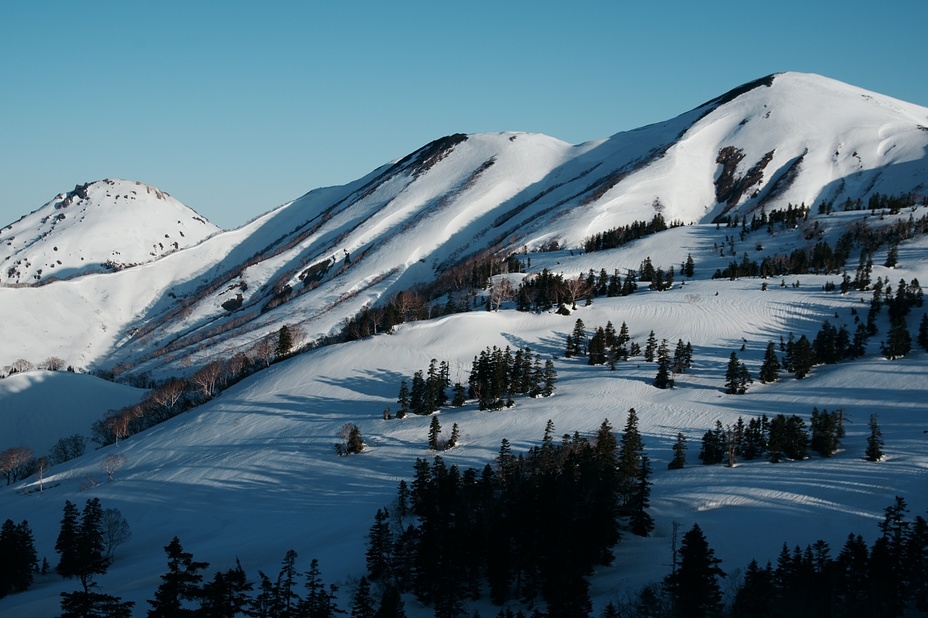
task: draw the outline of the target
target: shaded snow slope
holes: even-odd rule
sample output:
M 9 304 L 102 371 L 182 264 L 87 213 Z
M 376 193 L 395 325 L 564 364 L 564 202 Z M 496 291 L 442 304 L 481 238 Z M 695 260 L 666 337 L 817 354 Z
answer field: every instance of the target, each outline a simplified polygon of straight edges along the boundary
M 41 208 L 0 230 L 0 283 L 32 283 L 54 279 L 66 279 L 89 273 L 111 271 L 149 262 L 197 243 L 220 230 L 193 211 L 157 188 L 133 181 L 107 179 L 78 186 L 71 192 L 60 194 Z
M 79 434 L 89 438 L 91 425 L 111 410 L 115 410 L 139 402 L 146 391 L 106 381 L 91 376 L 60 371 L 30 371 L 12 375 L 0 381 L 0 450 L 14 446 L 24 446 L 33 450 L 37 457 L 45 455 L 59 438 Z

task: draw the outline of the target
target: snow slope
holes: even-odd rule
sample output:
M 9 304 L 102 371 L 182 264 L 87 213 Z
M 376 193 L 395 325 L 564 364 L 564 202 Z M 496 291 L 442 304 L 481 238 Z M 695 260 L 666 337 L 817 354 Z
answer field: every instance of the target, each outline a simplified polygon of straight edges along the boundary
M 36 456 L 45 455 L 58 439 L 75 434 L 90 436 L 90 426 L 111 410 L 116 410 L 140 401 L 145 391 L 90 376 L 62 371 L 32 371 L 12 375 L 0 381 L 0 449 L 12 446 L 24 446 L 32 449 Z
M 676 263 L 688 252 L 696 258 L 697 276 L 667 292 L 641 291 L 626 298 L 599 299 L 569 315 L 479 311 L 405 325 L 393 334 L 315 350 L 274 366 L 243 381 L 201 408 L 52 470 L 42 496 L 29 481 L 0 492 L 0 516 L 31 521 L 40 555 L 54 560 L 53 545 L 63 502 L 95 497 L 126 515 L 134 533 L 101 583 L 105 590 L 137 601 L 136 615 L 142 615 L 164 569 L 163 547 L 176 533 L 197 559 L 210 561 L 212 570 L 230 567 L 237 556 L 252 579 L 260 569 L 273 577 L 287 548 L 299 551 L 301 569 L 318 557 L 325 581 L 341 583 L 340 604 L 347 607 L 352 582 L 364 572 L 364 538 L 376 509 L 391 502 L 399 478 L 410 478 L 415 457 L 432 457 L 427 448 L 428 417 L 382 421 L 383 407 L 394 406 L 399 383 L 434 358 L 450 361 L 453 381 L 466 377 L 472 357 L 487 346 L 526 346 L 555 359 L 559 380 L 554 398 L 519 400 L 513 409 L 481 413 L 473 403 L 438 414 L 445 433 L 454 422 L 461 428 L 461 446 L 441 454 L 451 464 L 480 467 L 493 459 L 504 436 L 518 452 L 538 442 L 550 417 L 559 432 L 592 434 L 605 417 L 620 431 L 630 407 L 637 408 L 646 449 L 655 469 L 651 511 L 658 525 L 651 539 L 627 537 L 617 546 L 615 566 L 598 570 L 592 581 L 595 608 L 667 573 L 673 522 L 687 529 L 698 522 L 729 573 L 745 567 L 751 558 L 774 560 L 782 542 L 804 545 L 824 538 L 836 553 L 851 530 L 872 542 L 884 508 L 901 494 L 915 515 L 928 510 L 928 419 L 924 406 L 928 352 L 891 362 L 880 358 L 876 339 L 863 360 L 815 369 L 805 380 L 753 385 L 743 397 L 722 394 L 727 357 L 735 349 L 756 376 L 767 341 L 789 333 L 814 335 L 823 319 L 853 325 L 852 309 L 864 307 L 870 292 L 826 293 L 821 287 L 835 276 L 800 275 L 798 287 L 773 285 L 763 293 L 757 279 L 713 280 L 707 278 L 718 262 L 706 240 L 727 233 L 710 224 L 677 228 L 614 251 L 572 256 L 567 252 L 533 255 L 533 263 L 581 273 L 595 264 L 611 271 L 649 255 L 656 264 Z M 732 469 L 697 464 L 698 439 L 719 420 L 728 425 L 742 415 L 795 413 L 807 419 L 812 408 L 844 408 L 850 419 L 840 452 L 833 458 L 780 463 L 745 462 Z M 674 343 L 678 337 L 694 344 L 694 369 L 667 392 L 650 387 L 656 367 L 636 357 L 615 371 L 559 356 L 578 316 L 590 327 L 626 321 L 633 339 L 642 344 L 650 330 Z M 29 591 L 0 600 L 0 613 L 12 616 L 53 615 L 59 594 L 73 585 L 48 576 Z M 873 276 L 928 280 L 928 241 L 921 238 L 901 244 L 901 264 L 894 270 L 875 267 Z M 368 448 L 360 455 L 337 458 L 332 445 L 345 422 L 358 422 Z M 886 460 L 872 464 L 863 460 L 869 414 L 877 412 L 886 443 Z M 688 468 L 667 471 L 674 436 L 681 430 L 689 438 Z M 127 463 L 111 483 L 102 483 L 101 460 L 112 451 L 124 454 Z M 783 249 L 795 236 L 784 231 L 767 242 Z M 432 615 L 409 597 L 407 609 L 411 617 Z M 495 609 L 479 603 L 470 608 L 491 616 Z M 917 323 L 925 308 L 909 318 Z

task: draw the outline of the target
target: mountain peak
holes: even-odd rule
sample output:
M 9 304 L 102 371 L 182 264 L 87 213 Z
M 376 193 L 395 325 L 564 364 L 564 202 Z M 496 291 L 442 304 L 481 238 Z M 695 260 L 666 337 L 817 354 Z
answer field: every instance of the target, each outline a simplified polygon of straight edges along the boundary
M 33 284 L 54 278 L 61 279 L 97 272 L 111 271 L 149 262 L 199 242 L 220 229 L 160 189 L 137 181 L 114 179 L 105 179 L 75 186 L 72 191 L 59 194 L 39 209 L 0 230 L 0 282 L 14 284 Z

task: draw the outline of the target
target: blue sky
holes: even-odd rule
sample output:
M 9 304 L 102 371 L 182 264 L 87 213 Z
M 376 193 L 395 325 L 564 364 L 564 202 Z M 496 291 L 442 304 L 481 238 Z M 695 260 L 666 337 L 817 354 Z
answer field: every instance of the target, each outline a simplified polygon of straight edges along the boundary
M 532 131 L 577 143 L 671 118 L 752 79 L 783 70 L 817 73 L 928 107 L 928 74 L 925 47 L 928 4 L 924 0 L 875 2 L 619 2 L 281 2 L 41 2 L 5 0 L 0 7 L 0 224 L 11 222 L 79 183 L 110 177 L 138 180 L 160 187 L 222 227 L 232 228 L 315 187 L 346 183 L 441 136 L 457 132 Z

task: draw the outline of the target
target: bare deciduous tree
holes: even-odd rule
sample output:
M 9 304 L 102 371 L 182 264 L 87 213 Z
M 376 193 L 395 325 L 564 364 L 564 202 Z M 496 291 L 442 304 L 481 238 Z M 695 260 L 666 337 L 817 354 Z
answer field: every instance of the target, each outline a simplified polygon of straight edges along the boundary
M 501 276 L 494 281 L 489 291 L 489 297 L 490 309 L 494 311 L 498 311 L 502 303 L 512 299 L 515 293 L 510 279 Z
M 103 535 L 103 541 L 105 552 L 105 556 L 108 563 L 112 563 L 114 552 L 116 547 L 128 541 L 131 537 L 131 530 L 128 523 L 117 508 L 110 508 L 103 511 L 101 522 Z
M 273 335 L 267 335 L 256 342 L 252 349 L 255 357 L 261 360 L 265 363 L 265 366 L 269 366 L 271 360 L 274 356 L 277 341 Z
M 48 457 L 44 456 L 37 459 L 35 463 L 35 468 L 39 478 L 40 489 L 40 493 L 44 493 L 44 476 L 49 466 L 49 461 Z
M 569 303 L 572 309 L 576 309 L 576 301 L 589 293 L 589 286 L 582 273 L 575 279 L 565 279 L 564 283 L 569 299 Z
M 20 358 L 12 363 L 11 368 L 14 372 L 20 373 L 32 370 L 34 367 L 33 363 L 25 359 Z
M 41 363 L 40 368 L 45 370 L 52 371 L 59 371 L 63 369 L 65 365 L 65 361 L 59 357 L 51 356 Z
M 12 447 L 0 452 L 0 472 L 6 476 L 8 486 L 21 478 L 25 472 L 26 465 L 33 459 L 33 452 L 30 448 L 24 447 Z
M 124 466 L 127 460 L 125 455 L 121 453 L 110 453 L 105 457 L 101 463 L 101 469 L 108 475 L 108 481 L 114 481 L 113 474 Z
M 215 392 L 220 378 L 223 374 L 225 370 L 223 361 L 213 361 L 203 367 L 197 371 L 191 376 L 190 380 L 203 394 L 207 399 L 212 397 Z
M 165 419 L 173 416 L 175 407 L 184 393 L 187 385 L 183 379 L 174 379 L 152 390 L 149 396 L 149 401 L 160 408 L 164 413 L 160 415 Z

